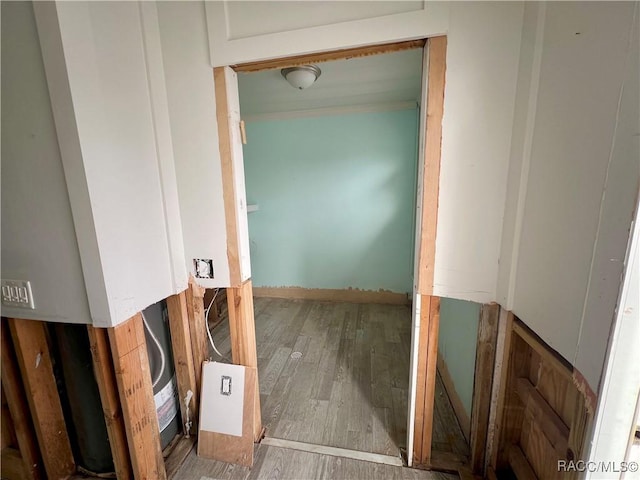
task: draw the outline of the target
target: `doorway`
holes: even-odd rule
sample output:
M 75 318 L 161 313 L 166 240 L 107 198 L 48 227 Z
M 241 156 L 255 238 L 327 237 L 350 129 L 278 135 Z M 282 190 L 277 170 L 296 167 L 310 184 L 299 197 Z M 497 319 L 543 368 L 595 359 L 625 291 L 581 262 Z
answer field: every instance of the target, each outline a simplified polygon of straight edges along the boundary
M 439 298 L 430 296 L 433 291 L 433 269 L 434 261 L 442 114 L 443 110 L 446 37 L 438 37 L 429 41 L 430 57 L 424 54 L 420 124 L 419 130 L 420 136 L 417 190 L 415 258 L 412 310 L 410 367 L 406 444 L 410 446 L 407 461 L 410 466 L 416 458 L 419 463 L 429 465 L 433 424 L 433 406 L 437 344 L 437 330 Z M 239 123 L 239 109 L 238 100 L 236 75 L 229 66 L 215 70 L 219 124 L 221 118 L 229 119 L 225 126 L 219 128 L 223 158 L 223 179 L 225 164 L 225 137 L 231 145 L 239 140 L 234 123 L 235 114 Z M 309 57 L 270 61 L 263 64 L 249 64 L 233 67 L 237 72 L 265 70 L 338 58 L 344 59 L 386 52 L 416 48 L 416 41 L 408 44 L 394 44 L 390 46 L 365 47 L 360 49 L 322 54 Z M 245 239 L 239 228 L 228 242 L 230 253 L 241 258 L 240 267 L 248 256 L 249 245 L 248 231 Z M 235 164 L 235 177 L 232 168 L 229 183 L 244 194 L 244 167 L 241 162 Z M 236 281 L 232 290 L 251 292 L 252 288 L 247 268 L 238 268 L 238 278 L 243 280 L 242 285 Z M 243 195 L 235 205 L 235 219 L 247 218 Z M 240 146 L 231 148 L 230 163 L 243 155 Z M 239 327 L 250 331 L 253 327 L 253 318 L 246 317 Z M 218 81 L 219 77 L 225 77 L 227 86 L 218 95 Z M 414 429 L 419 429 L 419 437 L 422 441 L 417 451 L 414 436 Z M 422 376 L 418 376 L 418 363 L 427 358 L 426 367 L 422 371 Z M 428 301 L 431 307 L 420 313 L 420 305 Z M 247 244 L 243 254 L 241 246 L 242 240 Z M 421 412 L 419 420 L 416 411 L 419 407 Z M 421 395 L 420 401 L 415 400 Z

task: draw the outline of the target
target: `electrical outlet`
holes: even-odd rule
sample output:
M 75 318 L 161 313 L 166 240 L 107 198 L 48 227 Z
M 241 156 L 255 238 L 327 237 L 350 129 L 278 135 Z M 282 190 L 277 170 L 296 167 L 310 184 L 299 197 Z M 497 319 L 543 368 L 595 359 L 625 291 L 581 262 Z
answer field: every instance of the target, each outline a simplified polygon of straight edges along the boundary
M 31 309 L 35 309 L 30 282 L 21 280 L 12 280 L 4 279 L 1 281 L 2 303 L 4 306 Z
M 209 279 L 214 279 L 213 259 L 193 259 L 194 265 L 195 274 L 196 278 Z

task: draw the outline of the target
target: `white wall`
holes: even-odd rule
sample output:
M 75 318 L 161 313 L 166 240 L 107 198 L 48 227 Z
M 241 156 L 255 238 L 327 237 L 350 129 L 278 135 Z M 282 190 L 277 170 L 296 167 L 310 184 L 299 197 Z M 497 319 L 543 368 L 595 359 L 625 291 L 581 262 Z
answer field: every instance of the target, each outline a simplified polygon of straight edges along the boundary
M 313 26 L 307 25 L 308 20 L 295 8 L 290 11 L 289 2 L 269 2 L 270 18 L 277 18 L 272 26 L 264 16 L 260 27 L 250 32 L 252 14 L 257 16 L 254 3 L 209 2 L 207 6 L 212 65 L 232 64 L 290 55 L 431 36 L 446 33 L 448 37 L 447 72 L 443 127 L 441 174 L 434 285 L 434 294 L 481 302 L 495 301 L 502 220 L 505 198 L 523 12 L 523 3 L 490 2 L 448 3 L 426 2 L 418 9 L 410 4 L 397 4 L 398 13 L 381 16 L 368 2 L 352 2 L 335 12 L 332 21 L 325 10 L 333 8 L 334 2 L 308 2 L 310 7 L 323 13 Z
M 109 326 L 123 321 L 153 303 L 185 288 L 187 282 L 171 143 L 166 141 L 169 129 L 166 97 L 154 5 L 131 3 L 86 2 L 37 3 L 35 10 L 68 188 L 77 233 L 93 323 L 99 326 Z
M 215 279 L 197 279 L 198 283 L 208 288 L 229 286 L 229 268 L 226 249 L 225 213 L 222 192 L 222 177 L 218 141 L 213 74 L 209 61 L 209 53 L 204 4 L 200 2 L 158 2 L 158 11 L 174 154 L 187 269 L 193 272 L 193 258 L 213 258 Z
M 602 369 L 608 337 L 620 284 L 620 277 L 637 193 L 640 168 L 638 94 L 638 39 L 632 40 L 632 27 L 637 28 L 637 3 L 550 3 L 545 5 L 527 4 L 518 88 L 517 105 L 501 260 L 498 300 L 517 315 L 584 375 L 592 389 L 596 390 Z
M 520 44 L 524 4 L 503 2 L 489 3 L 464 3 L 452 2 L 450 6 L 450 21 L 448 34 L 447 67 L 442 142 L 442 148 L 434 281 L 434 294 L 482 303 L 495 301 L 502 223 L 505 199 Z
M 71 210 L 56 134 L 31 2 L 2 2 L 2 69 L 2 118 L 1 122 L 2 140 L 1 164 L 2 226 L 2 278 L 31 280 L 36 310 L 1 308 L 4 316 L 73 323 L 89 323 L 91 319 Z

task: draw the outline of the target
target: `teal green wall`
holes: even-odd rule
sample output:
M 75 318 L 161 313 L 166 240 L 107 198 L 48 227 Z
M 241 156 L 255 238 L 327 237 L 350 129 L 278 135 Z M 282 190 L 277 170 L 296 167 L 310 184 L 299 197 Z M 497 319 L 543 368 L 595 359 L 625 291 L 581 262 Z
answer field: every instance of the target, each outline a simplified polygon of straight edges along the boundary
M 412 285 L 417 147 L 417 110 L 409 110 L 251 122 L 247 124 L 248 143 L 244 148 L 247 204 L 258 204 L 260 210 L 248 214 L 251 249 L 252 278 L 254 286 L 294 286 L 307 288 L 385 290 L 410 293 Z
M 439 353 L 444 359 L 454 384 L 456 390 L 469 417 L 471 413 L 474 379 L 477 337 L 481 304 L 473 302 L 442 298 L 440 309 L 439 340 Z

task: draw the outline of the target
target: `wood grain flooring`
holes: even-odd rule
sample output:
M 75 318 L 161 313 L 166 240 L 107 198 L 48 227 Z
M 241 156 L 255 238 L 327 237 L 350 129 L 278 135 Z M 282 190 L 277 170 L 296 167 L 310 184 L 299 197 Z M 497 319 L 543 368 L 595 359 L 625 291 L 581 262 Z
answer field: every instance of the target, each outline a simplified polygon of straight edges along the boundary
M 411 333 L 411 307 L 399 305 L 361 304 L 289 299 L 254 298 L 262 418 L 266 436 L 395 456 L 406 443 L 406 424 Z M 442 383 L 438 377 L 436 384 L 436 403 L 434 411 L 434 450 L 467 456 L 469 451 Z M 222 354 L 230 358 L 228 322 L 222 322 L 213 331 L 214 341 Z M 300 359 L 292 358 L 294 351 L 301 354 Z
M 259 479 L 282 480 L 294 479 L 298 480 L 313 479 L 322 480 L 326 479 L 339 480 L 379 479 L 390 480 L 459 480 L 457 475 L 406 468 L 293 450 L 260 444 L 255 447 L 254 466 L 250 468 L 200 458 L 192 451 L 173 480 L 240 480 Z

